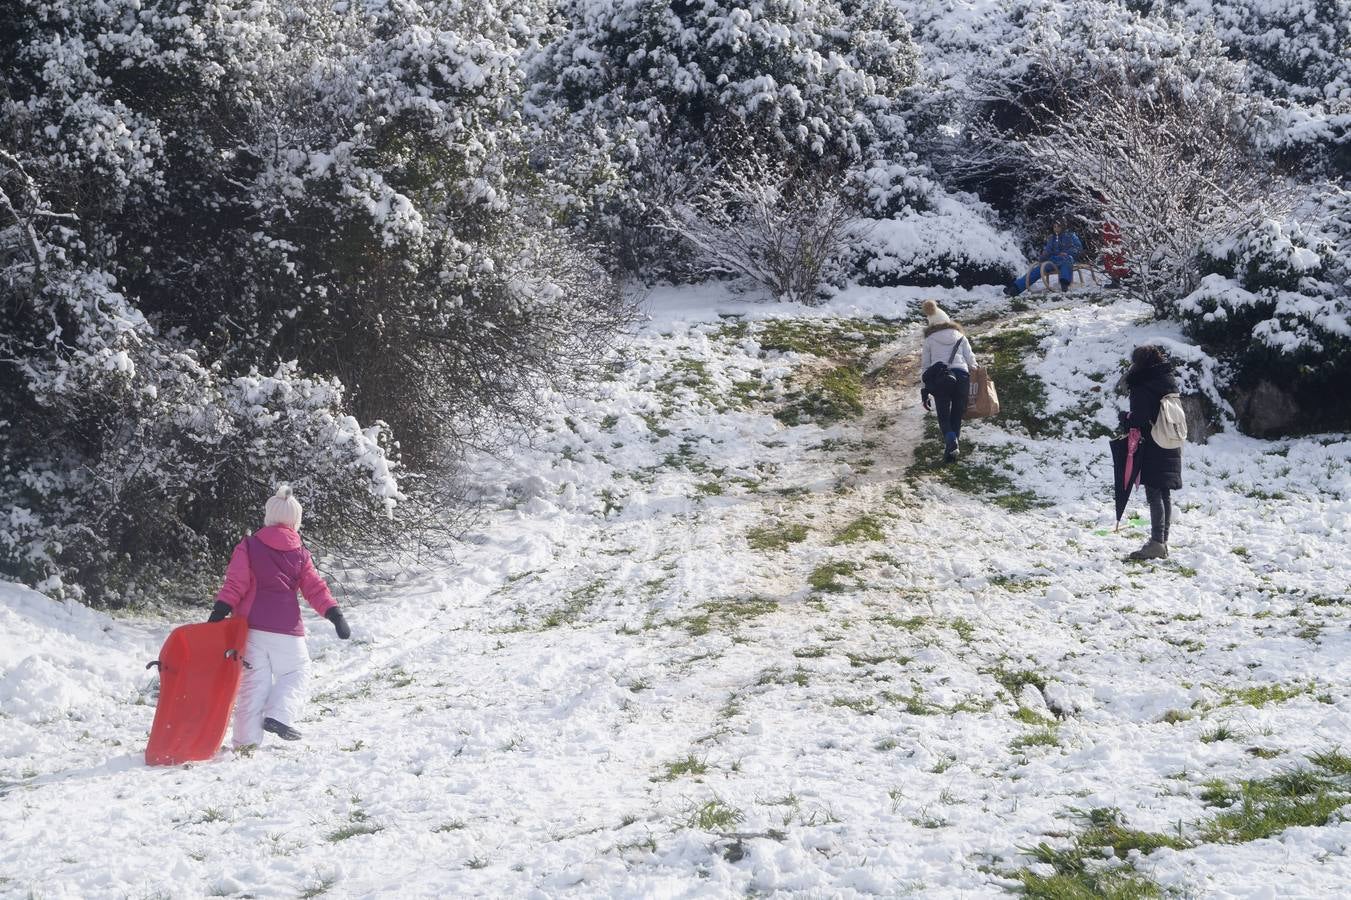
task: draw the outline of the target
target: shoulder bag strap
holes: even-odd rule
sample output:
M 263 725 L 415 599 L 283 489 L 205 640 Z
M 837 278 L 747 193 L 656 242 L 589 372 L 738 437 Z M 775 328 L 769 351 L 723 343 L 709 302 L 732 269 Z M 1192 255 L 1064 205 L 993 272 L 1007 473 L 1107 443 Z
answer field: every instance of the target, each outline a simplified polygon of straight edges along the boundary
M 948 365 L 950 367 L 955 360 L 955 358 L 961 346 L 962 342 L 966 340 L 966 338 L 963 334 L 955 344 L 949 359 Z

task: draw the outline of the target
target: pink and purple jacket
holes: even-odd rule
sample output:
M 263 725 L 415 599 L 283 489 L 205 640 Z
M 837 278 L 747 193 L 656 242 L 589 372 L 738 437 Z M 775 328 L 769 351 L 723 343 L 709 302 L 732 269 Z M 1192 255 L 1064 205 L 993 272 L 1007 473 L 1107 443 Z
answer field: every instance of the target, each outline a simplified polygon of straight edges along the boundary
M 235 616 L 246 616 L 250 629 L 304 637 L 305 631 L 296 594 L 298 589 L 313 609 L 321 616 L 337 605 L 327 585 L 314 566 L 311 556 L 296 531 L 286 526 L 272 525 L 263 528 L 237 545 L 227 567 L 225 582 L 215 599 L 232 607 Z

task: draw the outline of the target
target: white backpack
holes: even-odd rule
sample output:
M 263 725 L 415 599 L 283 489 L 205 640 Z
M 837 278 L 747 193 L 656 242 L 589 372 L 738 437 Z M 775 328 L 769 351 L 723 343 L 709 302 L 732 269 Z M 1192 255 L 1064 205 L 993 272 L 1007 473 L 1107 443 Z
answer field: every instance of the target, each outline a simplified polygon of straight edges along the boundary
M 1185 414 L 1179 393 L 1169 393 L 1161 398 L 1159 412 L 1150 432 L 1151 438 L 1156 445 L 1164 449 L 1177 449 L 1182 447 L 1187 437 L 1187 427 Z

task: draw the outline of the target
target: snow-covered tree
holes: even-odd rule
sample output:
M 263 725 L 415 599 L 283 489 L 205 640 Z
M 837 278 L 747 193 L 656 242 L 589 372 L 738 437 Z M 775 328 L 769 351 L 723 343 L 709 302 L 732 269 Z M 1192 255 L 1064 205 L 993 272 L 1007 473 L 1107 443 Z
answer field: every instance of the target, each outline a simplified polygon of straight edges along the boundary
M 779 300 L 813 305 L 821 301 L 833 270 L 838 273 L 855 218 L 845 200 L 840 184 L 828 176 L 791 170 L 758 158 L 724 171 L 706 195 L 692 204 L 679 204 L 661 211 L 657 226 L 680 236 L 693 247 L 698 262 L 706 271 L 749 280 Z
M 1035 198 L 1054 197 L 1060 210 L 1067 204 L 1096 234 L 1103 223 L 1112 222 L 1120 236 L 1115 249 L 1133 274 L 1125 289 L 1151 304 L 1161 318 L 1173 312 L 1176 299 L 1194 289 L 1202 273 L 1196 256 L 1204 244 L 1244 233 L 1267 219 L 1287 213 L 1294 206 L 1294 195 L 1264 162 L 1255 144 L 1257 110 L 1222 85 L 1194 81 L 1168 64 L 1152 70 L 1153 83 L 1142 82 L 1139 73 L 1116 67 L 1052 79 L 1057 88 L 1045 90 L 1035 98 L 993 84 L 985 97 L 1013 110 L 1026 125 L 1013 134 L 988 119 L 977 128 L 975 138 L 987 160 L 998 161 L 1019 172 L 1025 189 Z M 1053 71 L 1053 58 L 1045 57 L 1038 70 Z
M 1145 6 L 1156 14 L 1178 16 L 1195 28 L 1212 29 L 1234 59 L 1243 61 L 1247 89 L 1278 102 L 1277 125 L 1265 136 L 1268 145 L 1288 159 L 1314 172 L 1343 177 L 1351 174 L 1351 3 L 1339 0 L 1189 0 L 1181 4 L 1152 1 Z
M 197 0 L 172 5 L 131 0 L 21 0 L 0 8 L 0 266 L 0 428 L 0 498 L 10 521 L 0 525 L 0 570 L 52 588 L 62 580 L 108 599 L 200 572 L 256 520 L 258 503 L 283 478 L 307 497 L 314 536 L 349 542 L 379 529 L 394 502 L 418 499 L 393 478 L 397 459 L 408 476 L 442 468 L 465 443 L 483 441 L 493 423 L 529 421 L 542 388 L 564 384 L 593 367 L 625 304 L 590 252 L 539 213 L 540 179 L 525 169 L 521 55 L 537 24 L 528 5 L 507 16 L 489 3 L 347 3 Z
M 568 210 L 619 244 L 620 255 L 632 266 L 650 262 L 651 226 L 655 212 L 699 195 L 722 170 L 756 154 L 837 176 L 863 160 L 890 158 L 904 148 L 903 94 L 915 77 L 916 52 L 906 22 L 887 0 L 769 0 L 751 5 L 714 0 L 564 0 L 562 32 L 542 50 L 535 67 L 534 110 L 554 140 L 540 164 L 562 172 L 572 191 L 561 199 Z

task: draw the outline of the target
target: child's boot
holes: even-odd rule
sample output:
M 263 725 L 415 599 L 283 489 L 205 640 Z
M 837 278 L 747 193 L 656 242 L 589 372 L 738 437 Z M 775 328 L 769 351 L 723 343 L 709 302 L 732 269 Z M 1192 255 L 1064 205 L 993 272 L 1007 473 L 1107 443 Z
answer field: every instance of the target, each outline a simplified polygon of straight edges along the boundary
M 301 740 L 302 735 L 297 730 L 272 718 L 265 718 L 263 725 L 264 730 L 274 734 L 284 740 L 291 741 Z

